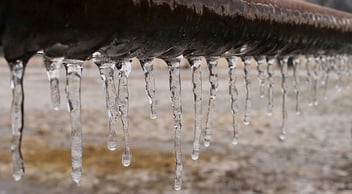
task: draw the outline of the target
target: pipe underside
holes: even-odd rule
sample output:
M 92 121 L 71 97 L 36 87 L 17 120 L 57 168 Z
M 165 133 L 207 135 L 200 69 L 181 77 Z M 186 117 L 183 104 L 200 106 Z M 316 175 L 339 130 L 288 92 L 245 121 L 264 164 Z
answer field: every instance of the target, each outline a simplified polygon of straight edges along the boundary
M 195 1 L 181 0 L 156 0 L 152 1 L 142 0 L 103 0 L 99 1 L 87 0 L 80 0 L 74 1 L 68 0 L 38 1 L 34 4 L 29 0 L 5 0 L 0 3 L 0 22 L 1 44 L 3 48 L 5 58 L 9 61 L 28 58 L 40 50 L 44 50 L 49 57 L 65 57 L 71 59 L 86 59 L 94 52 L 100 49 L 107 56 L 118 59 L 123 58 L 137 57 L 141 59 L 152 57 L 173 58 L 182 54 L 186 56 L 223 56 L 226 50 L 228 55 L 248 56 L 269 55 L 316 54 L 348 54 L 352 52 L 352 14 L 342 12 L 297 0 L 199 0 Z

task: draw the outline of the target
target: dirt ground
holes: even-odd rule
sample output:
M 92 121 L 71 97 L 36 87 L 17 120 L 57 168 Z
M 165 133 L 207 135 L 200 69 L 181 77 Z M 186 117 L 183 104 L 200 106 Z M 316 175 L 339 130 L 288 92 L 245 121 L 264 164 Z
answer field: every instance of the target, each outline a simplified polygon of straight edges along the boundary
M 281 144 L 277 139 L 281 123 L 281 96 L 279 72 L 275 71 L 275 109 L 272 118 L 266 115 L 267 97 L 260 99 L 258 91 L 257 71 L 251 71 L 252 111 L 252 123 L 248 126 L 240 125 L 240 141 L 238 145 L 232 145 L 232 119 L 228 91 L 228 74 L 226 65 L 220 65 L 219 77 L 220 81 L 214 116 L 212 121 L 213 131 L 212 145 L 208 148 L 202 146 L 199 161 L 193 161 L 190 156 L 192 145 L 194 119 L 192 86 L 190 69 L 182 69 L 183 129 L 182 133 L 184 168 L 183 175 L 184 187 L 180 192 L 173 191 L 174 166 L 173 129 L 167 67 L 156 68 L 156 87 L 158 119 L 154 120 L 149 119 L 149 108 L 145 94 L 143 74 L 139 66 L 135 65 L 129 79 L 130 101 L 130 137 L 133 156 L 131 166 L 126 168 L 121 165 L 122 133 L 119 129 L 120 149 L 111 153 L 106 147 L 108 118 L 105 108 L 105 100 L 102 82 L 96 67 L 86 68 L 83 73 L 82 90 L 82 116 L 84 136 L 84 145 L 83 178 L 80 187 L 76 186 L 71 180 L 70 137 L 69 115 L 66 111 L 64 89 L 64 71 L 61 75 L 61 108 L 58 112 L 51 109 L 48 83 L 45 70 L 40 65 L 30 64 L 26 71 L 25 82 L 25 125 L 23 141 L 23 153 L 25 161 L 26 174 L 23 180 L 15 183 L 11 174 L 12 168 L 10 150 L 11 131 L 10 126 L 10 114 L 11 94 L 8 68 L 1 62 L 0 72 L 0 194 L 25 193 L 154 193 L 204 193 L 273 194 L 352 194 L 352 154 L 351 150 L 352 110 L 352 89 L 348 89 L 346 79 L 342 91 L 338 92 L 335 87 L 335 79 L 329 81 L 328 100 L 322 100 L 322 89 L 319 90 L 319 106 L 309 108 L 308 103 L 313 91 L 304 83 L 305 70 L 301 69 L 302 115 L 298 116 L 294 113 L 295 101 L 291 75 L 289 79 L 289 98 L 288 102 L 289 116 L 287 141 Z M 208 70 L 203 66 L 203 118 L 205 118 L 209 93 Z M 243 119 L 244 96 L 243 71 L 238 71 L 238 87 L 240 94 L 240 119 Z

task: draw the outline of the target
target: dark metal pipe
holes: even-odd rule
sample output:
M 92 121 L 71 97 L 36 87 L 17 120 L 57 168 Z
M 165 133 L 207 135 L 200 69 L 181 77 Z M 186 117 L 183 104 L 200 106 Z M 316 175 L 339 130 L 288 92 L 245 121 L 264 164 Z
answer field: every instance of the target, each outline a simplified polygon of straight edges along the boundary
M 182 0 L 103 0 L 99 1 L 89 0 L 55 0 L 49 1 L 39 0 L 34 3 L 30 0 L 5 0 L 0 3 L 0 29 L 1 41 L 6 59 L 12 61 L 33 55 L 37 51 L 44 49 L 49 56 L 64 56 L 70 58 L 85 59 L 95 51 L 103 47 L 107 55 L 118 58 L 125 57 L 153 57 L 172 58 L 181 54 L 192 55 L 220 56 L 232 48 L 232 55 L 265 55 L 352 53 L 352 14 L 342 12 L 297 0 L 198 0 L 194 1 Z

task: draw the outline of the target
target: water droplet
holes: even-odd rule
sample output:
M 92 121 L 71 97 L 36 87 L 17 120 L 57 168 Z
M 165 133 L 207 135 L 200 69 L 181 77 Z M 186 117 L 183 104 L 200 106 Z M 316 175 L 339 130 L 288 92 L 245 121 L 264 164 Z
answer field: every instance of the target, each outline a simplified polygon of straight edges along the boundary
M 155 82 L 154 73 L 153 69 L 154 69 L 153 65 L 153 61 L 152 59 L 148 59 L 144 61 L 141 61 L 141 65 L 144 72 L 145 82 L 146 86 L 145 86 L 149 104 L 150 104 L 150 118 L 152 119 L 156 119 L 157 117 L 155 98 Z
M 119 110 L 121 114 L 120 118 L 121 118 L 122 125 L 123 129 L 125 146 L 125 150 L 123 155 L 122 158 L 122 163 L 125 167 L 125 164 L 129 163 L 131 155 L 130 151 L 129 140 L 129 134 L 128 130 L 129 126 L 128 118 L 129 100 L 128 79 L 128 77 L 131 71 L 131 64 L 132 64 L 131 60 L 123 60 L 121 66 L 121 67 L 118 72 L 119 85 L 118 88 L 118 96 Z
M 176 160 L 174 189 L 179 191 L 182 187 L 182 174 L 183 164 L 182 160 L 181 141 L 181 130 L 182 126 L 181 121 L 182 110 L 181 95 L 181 90 L 180 67 L 180 61 L 182 57 L 183 56 L 180 56 L 173 60 L 171 60 L 167 62 L 169 70 L 169 85 L 171 93 L 171 99 L 172 105 L 175 134 L 174 144 L 175 150 Z
M 239 135 L 238 116 L 239 111 L 237 103 L 238 103 L 238 91 L 236 85 L 236 74 L 235 76 L 236 71 L 237 63 L 242 63 L 242 61 L 240 58 L 236 57 L 232 57 L 227 59 L 228 60 L 229 70 L 229 92 L 231 100 L 231 108 L 233 116 L 233 139 L 237 139 Z
M 211 124 L 211 118 L 214 110 L 216 97 L 216 92 L 218 88 L 218 67 L 217 69 L 218 63 L 218 58 L 212 58 L 208 59 L 209 81 L 210 83 L 210 95 L 208 103 L 208 108 L 206 120 L 205 132 L 204 141 L 204 145 L 205 147 L 209 147 L 212 133 Z
M 78 185 L 81 179 L 82 169 L 82 157 L 83 153 L 82 144 L 82 135 L 81 112 L 81 80 L 83 65 L 84 61 L 78 60 L 73 60 L 65 59 L 64 62 L 66 69 L 66 93 L 67 99 L 69 106 L 71 129 L 71 146 L 72 168 L 72 178 Z
M 123 153 L 122 158 L 122 164 L 125 168 L 126 167 L 130 166 L 131 162 L 131 157 L 132 157 L 130 149 L 126 149 Z
M 21 150 L 22 139 L 23 125 L 23 121 L 24 111 L 23 113 L 24 101 L 23 81 L 24 71 L 25 67 L 23 62 L 20 59 L 15 62 L 9 62 L 11 73 L 11 85 L 12 93 L 11 116 L 11 122 L 12 134 L 11 147 L 13 167 L 13 177 L 15 181 L 19 181 L 25 174 L 23 157 Z

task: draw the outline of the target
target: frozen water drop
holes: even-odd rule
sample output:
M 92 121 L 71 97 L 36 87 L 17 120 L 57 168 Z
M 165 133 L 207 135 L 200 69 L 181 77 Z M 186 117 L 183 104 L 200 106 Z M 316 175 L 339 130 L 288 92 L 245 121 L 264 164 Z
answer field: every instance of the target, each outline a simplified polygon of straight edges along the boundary
M 238 136 L 234 136 L 236 137 L 233 137 L 232 144 L 234 145 L 238 145 L 239 141 L 239 140 Z
M 273 99 L 274 101 L 273 94 L 274 84 L 273 75 L 274 77 L 273 67 L 276 63 L 277 62 L 275 57 L 268 57 L 267 60 L 267 64 L 268 64 L 267 68 L 268 78 L 268 99 L 267 114 L 268 116 L 272 116 L 273 112 Z
M 9 66 L 11 71 L 11 85 L 12 93 L 11 116 L 11 124 L 12 134 L 11 147 L 13 167 L 13 177 L 15 181 L 19 181 L 23 177 L 25 173 L 24 164 L 23 158 L 21 150 L 22 139 L 23 125 L 23 118 L 24 114 L 23 110 L 24 106 L 24 98 L 23 83 L 24 71 L 25 67 L 22 60 L 18 60 L 15 62 L 9 62 Z
M 231 109 L 233 117 L 233 138 L 235 139 L 238 137 L 239 133 L 238 119 L 238 115 L 239 111 L 237 103 L 238 103 L 238 91 L 236 85 L 236 74 L 235 76 L 236 71 L 237 63 L 243 63 L 240 57 L 232 57 L 227 59 L 228 60 L 229 70 L 229 92 L 231 100 Z
M 122 164 L 125 168 L 126 167 L 130 166 L 131 162 L 131 158 L 132 156 L 130 150 L 128 150 L 130 149 L 126 150 L 123 152 L 122 159 Z
M 122 159 L 123 157 L 122 163 L 123 165 L 127 164 L 131 154 L 129 142 L 129 134 L 128 130 L 129 126 L 128 118 L 129 100 L 128 79 L 128 77 L 131 71 L 131 65 L 132 61 L 130 60 L 125 60 L 121 62 L 121 67 L 118 72 L 119 85 L 118 90 L 118 96 L 119 110 L 121 114 L 120 118 L 122 123 L 124 138 L 125 145 L 124 155 L 123 153 Z M 127 153 L 126 158 L 125 157 L 125 153 L 126 155 Z
M 181 94 L 181 90 L 180 67 L 180 61 L 182 57 L 183 56 L 180 56 L 175 59 L 168 61 L 169 75 L 169 86 L 171 94 L 172 109 L 173 115 L 175 134 L 174 144 L 176 160 L 175 175 L 174 189 L 179 191 L 182 187 L 182 174 L 183 164 L 182 160 L 181 141 L 181 130 L 182 126 L 181 121 L 182 111 Z
M 141 61 L 141 65 L 144 72 L 145 84 L 146 84 L 145 89 L 146 87 L 146 92 L 150 106 L 150 118 L 152 119 L 156 119 L 157 117 L 155 97 L 155 85 L 154 70 L 153 61 L 152 59 L 148 59 L 144 61 Z
M 66 68 L 66 93 L 70 115 L 71 131 L 71 146 L 72 168 L 72 177 L 73 181 L 79 184 L 81 178 L 82 170 L 82 157 L 83 153 L 82 144 L 82 135 L 81 112 L 81 80 L 83 65 L 84 61 L 78 60 L 73 60 L 65 59 L 64 63 Z
M 63 57 L 55 58 L 50 58 L 46 56 L 44 56 L 44 63 L 46 68 L 48 79 L 50 83 L 50 93 L 52 105 L 54 110 L 59 110 L 61 102 L 60 101 L 60 89 L 59 85 L 60 71 L 62 63 L 64 58 Z
M 204 146 L 209 148 L 210 144 L 212 132 L 211 125 L 211 118 L 214 110 L 216 97 L 216 92 L 218 88 L 218 67 L 217 69 L 218 63 L 218 58 L 212 58 L 208 59 L 209 81 L 210 83 L 210 95 L 208 103 L 208 109 L 206 117 L 205 135 L 204 138 Z
M 201 61 L 201 57 L 196 57 L 191 59 L 190 59 L 192 70 L 192 81 L 193 85 L 194 105 L 194 114 L 195 118 L 194 133 L 193 148 L 192 155 L 192 159 L 194 160 L 198 159 L 199 155 L 200 145 L 201 132 L 202 116 L 202 86 Z
M 279 141 L 284 142 L 286 139 L 286 134 L 282 133 L 279 135 Z
M 244 118 L 244 125 L 248 125 L 250 124 L 251 116 L 250 118 L 251 110 L 251 95 L 250 86 L 251 82 L 249 78 L 249 74 L 250 66 L 252 62 L 252 57 L 245 57 L 244 62 L 244 72 L 245 90 L 246 95 L 245 99 L 245 103 Z

